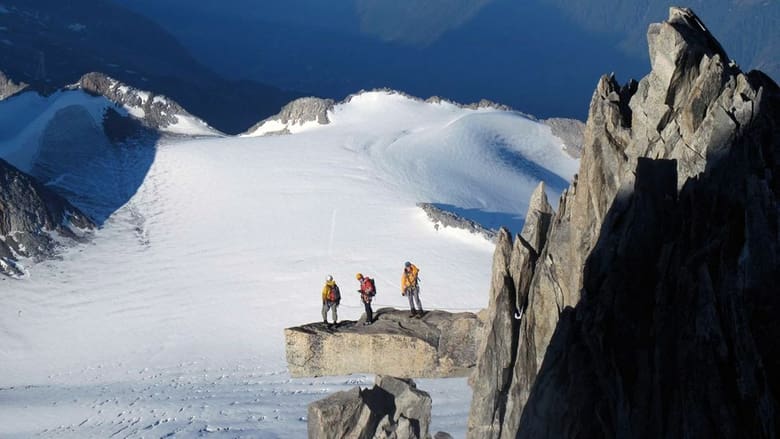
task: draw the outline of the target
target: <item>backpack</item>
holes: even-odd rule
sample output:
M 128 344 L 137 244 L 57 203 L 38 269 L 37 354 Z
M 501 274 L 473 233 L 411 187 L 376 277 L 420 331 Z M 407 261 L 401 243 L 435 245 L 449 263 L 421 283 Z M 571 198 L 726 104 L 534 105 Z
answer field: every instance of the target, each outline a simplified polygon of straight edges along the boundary
M 376 294 L 376 290 L 375 283 L 374 279 L 366 277 L 366 281 L 364 281 L 362 286 L 364 291 L 365 291 L 368 296 L 375 296 Z
M 334 284 L 330 289 L 329 293 L 328 294 L 328 301 L 333 302 L 339 303 L 341 298 L 340 291 L 338 285 Z

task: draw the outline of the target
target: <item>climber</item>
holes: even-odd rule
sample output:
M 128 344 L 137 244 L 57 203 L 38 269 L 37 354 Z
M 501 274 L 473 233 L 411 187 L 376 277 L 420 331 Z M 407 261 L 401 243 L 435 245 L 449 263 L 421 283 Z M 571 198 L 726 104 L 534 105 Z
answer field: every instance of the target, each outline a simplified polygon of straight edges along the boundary
M 402 275 L 401 284 L 402 296 L 407 296 L 408 298 L 411 310 L 411 317 L 421 318 L 424 314 L 419 295 L 420 291 L 419 284 L 420 280 L 418 276 L 419 270 L 415 265 L 408 261 L 406 261 L 404 265 L 404 270 Z M 415 308 L 415 302 L 417 308 Z
M 339 288 L 331 275 L 327 275 L 326 282 L 322 290 L 322 314 L 323 322 L 330 327 L 338 325 L 337 309 L 341 298 Z M 327 317 L 327 312 L 332 308 L 333 324 L 328 324 Z
M 356 277 L 360 284 L 360 288 L 358 291 L 361 295 L 361 299 L 364 305 L 366 314 L 366 320 L 363 325 L 369 325 L 373 323 L 373 312 L 371 306 L 372 300 L 376 293 L 375 283 L 373 279 L 363 275 L 357 272 Z

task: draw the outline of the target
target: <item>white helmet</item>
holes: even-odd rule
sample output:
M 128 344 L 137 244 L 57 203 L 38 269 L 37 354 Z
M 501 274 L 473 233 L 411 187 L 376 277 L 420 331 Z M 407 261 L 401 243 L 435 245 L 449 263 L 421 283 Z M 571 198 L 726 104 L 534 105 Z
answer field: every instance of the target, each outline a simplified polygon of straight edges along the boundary
M 329 282 L 333 281 L 333 277 L 330 275 L 329 275 L 326 277 L 326 281 Z

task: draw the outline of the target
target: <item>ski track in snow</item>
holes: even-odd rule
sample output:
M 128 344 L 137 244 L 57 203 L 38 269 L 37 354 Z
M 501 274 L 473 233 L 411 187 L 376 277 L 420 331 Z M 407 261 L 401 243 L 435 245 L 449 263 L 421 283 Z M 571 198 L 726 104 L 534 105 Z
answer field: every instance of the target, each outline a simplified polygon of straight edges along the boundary
M 0 438 L 40 437 L 230 437 L 297 438 L 306 436 L 306 405 L 336 391 L 374 384 L 372 375 L 291 380 L 285 368 L 283 328 L 320 319 L 320 290 L 326 274 L 332 274 L 344 292 L 339 318 L 355 320 L 362 314 L 354 273 L 359 271 L 376 277 L 378 293 L 375 307 L 406 307 L 397 285 L 405 259 L 421 267 L 423 305 L 428 309 L 477 310 L 487 305 L 493 245 L 480 237 L 452 229 L 435 230 L 415 203 L 425 201 L 522 217 L 538 177 L 550 178 L 552 200 L 557 199 L 557 185 L 575 173 L 577 162 L 566 157 L 546 127 L 513 114 L 491 110 L 464 110 L 448 104 L 425 104 L 387 93 L 367 93 L 339 106 L 331 114 L 332 125 L 314 127 L 293 136 L 183 140 L 161 144 L 138 191 L 106 220 L 91 242 L 64 250 L 60 258 L 31 265 L 28 279 L 0 279 Z M 464 437 L 471 395 L 465 378 L 441 380 L 417 380 L 419 388 L 431 393 L 434 402 L 432 433 L 441 430 Z M 506 149 L 522 159 L 506 161 Z

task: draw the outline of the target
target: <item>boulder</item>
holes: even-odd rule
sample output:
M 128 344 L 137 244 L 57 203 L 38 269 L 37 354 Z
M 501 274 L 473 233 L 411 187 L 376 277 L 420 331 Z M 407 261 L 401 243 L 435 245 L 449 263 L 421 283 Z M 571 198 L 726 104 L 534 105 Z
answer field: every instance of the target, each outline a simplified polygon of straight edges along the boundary
M 429 394 L 416 388 L 415 381 L 377 375 L 374 388 L 368 389 L 354 388 L 347 391 L 338 392 L 326 398 L 310 404 L 308 408 L 308 437 L 314 439 L 338 438 L 393 439 L 420 439 L 431 438 L 428 432 L 430 423 L 432 402 Z
M 410 318 L 409 311 L 402 311 L 390 308 L 381 308 L 374 313 L 375 321 L 372 325 L 364 326 L 362 322 L 346 321 L 340 322 L 337 328 L 331 328 L 323 323 L 313 323 L 285 329 L 286 354 L 289 371 L 293 377 L 339 375 L 358 373 L 371 373 L 408 378 L 419 377 L 430 378 L 467 376 L 476 363 L 476 340 L 478 320 L 474 313 L 452 313 L 441 311 L 428 311 L 422 319 Z

